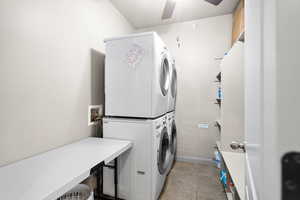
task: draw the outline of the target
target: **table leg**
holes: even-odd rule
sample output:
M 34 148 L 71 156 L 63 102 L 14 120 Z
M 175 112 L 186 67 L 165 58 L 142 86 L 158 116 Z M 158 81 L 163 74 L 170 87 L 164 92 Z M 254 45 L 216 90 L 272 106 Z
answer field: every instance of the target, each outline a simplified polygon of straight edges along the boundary
M 115 191 L 115 200 L 119 199 L 118 198 L 118 158 L 115 158 L 114 163 L 115 161 L 114 172 L 114 177 Z
M 118 198 L 118 158 L 115 158 L 114 160 L 114 164 L 113 166 L 109 165 L 105 165 L 104 162 L 100 163 L 96 168 L 95 166 L 97 173 L 97 188 L 96 192 L 95 197 L 96 200 L 126 200 L 124 199 Z M 104 194 L 103 187 L 103 168 L 106 167 L 114 170 L 114 196 L 109 196 L 111 195 Z

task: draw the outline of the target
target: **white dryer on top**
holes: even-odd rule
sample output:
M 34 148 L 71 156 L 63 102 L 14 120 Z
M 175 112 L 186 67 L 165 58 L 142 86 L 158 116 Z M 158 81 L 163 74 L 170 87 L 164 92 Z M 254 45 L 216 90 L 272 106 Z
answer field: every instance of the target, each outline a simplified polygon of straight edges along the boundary
M 164 116 L 153 120 L 147 119 L 106 118 L 103 119 L 103 132 L 104 138 L 119 139 L 129 140 L 133 142 L 133 147 L 131 150 L 120 156 L 119 161 L 119 191 L 120 197 L 129 200 L 158 200 L 166 179 L 167 171 L 169 164 L 168 160 L 169 146 L 169 140 L 167 122 L 167 118 L 165 114 Z M 104 194 L 114 195 L 113 170 L 105 168 L 104 171 Z
M 175 61 L 170 55 L 170 59 L 169 59 L 171 64 L 170 77 L 170 87 L 168 97 L 168 112 L 176 111 L 175 110 L 176 105 L 177 91 L 177 73 L 176 68 Z
M 168 58 L 168 51 L 165 45 L 158 35 L 153 32 L 137 34 L 116 38 L 106 39 L 105 82 L 105 115 L 109 116 L 130 117 L 155 118 L 164 114 L 168 111 L 168 94 L 170 82 L 170 75 L 171 65 Z

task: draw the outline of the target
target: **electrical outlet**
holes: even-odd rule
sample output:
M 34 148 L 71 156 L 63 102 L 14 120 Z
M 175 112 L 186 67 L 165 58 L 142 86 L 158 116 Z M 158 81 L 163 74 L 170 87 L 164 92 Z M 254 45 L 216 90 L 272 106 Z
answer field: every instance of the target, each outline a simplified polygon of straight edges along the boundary
M 88 123 L 89 127 L 91 125 L 95 125 L 97 122 L 99 118 L 103 116 L 103 105 L 90 105 L 88 108 Z
M 209 128 L 209 124 L 207 123 L 199 123 L 198 126 L 198 128 L 207 129 Z

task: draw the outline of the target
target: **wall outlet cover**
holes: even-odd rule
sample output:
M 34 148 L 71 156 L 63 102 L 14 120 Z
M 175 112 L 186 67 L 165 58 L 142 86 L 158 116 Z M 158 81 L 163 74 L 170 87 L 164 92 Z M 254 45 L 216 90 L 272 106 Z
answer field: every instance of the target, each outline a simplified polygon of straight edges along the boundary
M 207 129 L 209 128 L 209 124 L 207 123 L 199 123 L 198 126 L 198 128 Z
M 103 115 L 103 105 L 90 105 L 88 108 L 88 126 L 95 125 L 97 123 L 97 119 L 98 117 L 102 117 Z

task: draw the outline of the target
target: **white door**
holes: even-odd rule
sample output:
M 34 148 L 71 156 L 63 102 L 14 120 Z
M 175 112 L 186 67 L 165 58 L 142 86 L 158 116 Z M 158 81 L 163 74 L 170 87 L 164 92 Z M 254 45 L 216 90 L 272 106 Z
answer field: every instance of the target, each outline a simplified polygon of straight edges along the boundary
M 244 142 L 244 43 L 237 41 L 222 61 L 221 66 L 222 83 L 221 81 L 222 93 L 221 116 L 222 132 L 221 136 L 222 150 L 225 151 L 232 151 L 229 145 L 233 142 L 237 142 L 240 143 Z M 240 149 L 238 152 L 242 152 Z
M 290 167 L 283 167 L 290 161 L 284 156 L 287 154 L 292 155 L 292 162 L 297 163 L 300 153 L 299 115 L 300 109 L 299 79 L 300 69 L 299 49 L 300 43 L 299 34 L 300 36 L 300 1 L 290 0 L 267 0 L 263 1 L 259 0 L 246 0 L 245 6 L 246 22 L 245 26 L 246 30 L 245 41 L 245 129 L 246 151 L 246 164 L 247 172 L 246 187 L 247 199 L 252 200 L 296 200 L 300 199 L 300 183 L 299 172 L 288 171 L 289 176 L 286 176 L 286 170 Z M 288 153 L 296 152 L 292 154 Z

